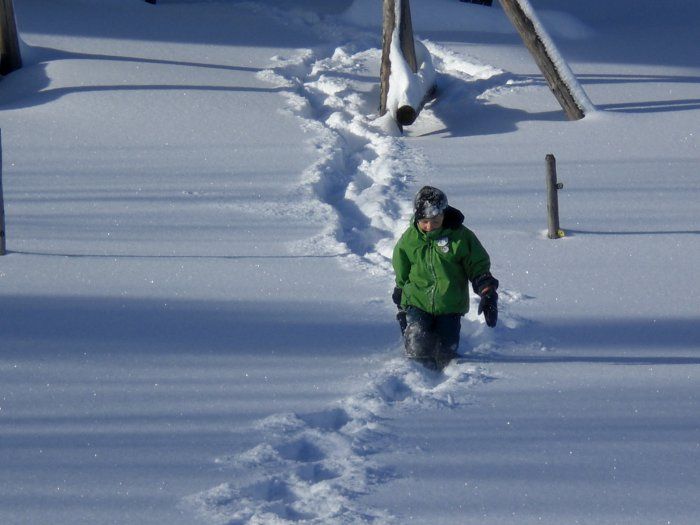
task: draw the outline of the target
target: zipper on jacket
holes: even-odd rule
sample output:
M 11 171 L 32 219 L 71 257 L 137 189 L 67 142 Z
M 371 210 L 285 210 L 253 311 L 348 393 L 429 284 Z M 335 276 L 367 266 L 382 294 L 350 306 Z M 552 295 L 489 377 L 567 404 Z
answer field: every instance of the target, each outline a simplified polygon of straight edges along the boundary
M 431 297 L 431 313 L 434 314 L 435 312 L 435 299 L 437 288 L 437 276 L 435 271 L 434 258 L 434 244 L 432 240 L 429 243 L 429 264 L 433 280 L 432 290 Z

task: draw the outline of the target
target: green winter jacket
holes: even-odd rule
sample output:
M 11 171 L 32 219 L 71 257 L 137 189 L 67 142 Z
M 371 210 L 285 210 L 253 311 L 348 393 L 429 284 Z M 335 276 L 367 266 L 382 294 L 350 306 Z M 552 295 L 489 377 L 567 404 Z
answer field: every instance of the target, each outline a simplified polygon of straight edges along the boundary
M 463 225 L 464 215 L 458 210 L 448 206 L 442 228 L 428 233 L 422 232 L 418 227 L 415 220 L 411 219 L 411 225 L 404 233 L 394 248 L 392 260 L 396 278 L 396 285 L 402 289 L 401 307 L 414 306 L 434 315 L 449 314 L 465 314 L 469 308 L 468 282 L 490 271 L 490 260 L 488 254 L 479 241 L 474 233 Z

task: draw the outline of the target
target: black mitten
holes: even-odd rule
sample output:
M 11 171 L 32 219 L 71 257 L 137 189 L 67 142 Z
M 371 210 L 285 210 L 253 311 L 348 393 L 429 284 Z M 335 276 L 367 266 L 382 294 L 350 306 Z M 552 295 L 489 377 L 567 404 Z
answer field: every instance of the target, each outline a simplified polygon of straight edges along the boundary
M 498 306 L 497 308 L 498 295 L 495 290 L 488 290 L 481 298 L 478 308 L 478 314 L 484 314 L 484 318 L 488 327 L 496 327 L 498 316 Z
M 400 309 L 401 307 L 402 293 L 402 289 L 399 287 L 395 287 L 392 294 L 392 300 L 396 306 Z
M 474 292 L 478 294 L 481 298 L 478 309 L 478 315 L 483 313 L 487 326 L 491 327 L 495 327 L 498 319 L 498 295 L 496 291 L 500 282 L 489 273 L 486 273 L 472 280 L 472 285 Z

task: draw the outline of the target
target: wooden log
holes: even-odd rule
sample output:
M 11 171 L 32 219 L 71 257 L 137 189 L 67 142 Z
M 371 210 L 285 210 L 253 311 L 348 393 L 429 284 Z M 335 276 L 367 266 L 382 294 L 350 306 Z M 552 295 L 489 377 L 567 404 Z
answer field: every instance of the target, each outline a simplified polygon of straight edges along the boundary
M 390 85 L 390 80 L 392 68 L 390 56 L 394 33 L 398 25 L 399 47 L 406 62 L 413 73 L 418 72 L 418 65 L 416 56 L 409 0 L 383 0 L 383 39 L 380 75 L 380 115 L 384 115 L 388 110 L 387 103 Z M 420 110 L 407 105 L 397 109 L 395 117 L 400 126 L 409 125 L 415 121 Z M 400 13 L 400 20 L 396 20 L 397 6 Z
M 156 4 L 156 0 L 145 0 L 146 2 L 150 4 L 154 4 L 154 5 Z
M 2 142 L 1 129 L 0 131 L 0 256 L 5 255 L 6 253 L 6 233 L 5 224 L 4 201 L 2 179 Z
M 551 56 L 542 38 L 538 33 L 534 22 L 525 12 L 521 6 L 519 0 L 499 0 L 504 11 L 511 21 L 520 35 L 525 45 L 532 55 L 551 90 L 570 120 L 579 120 L 585 116 L 583 104 L 576 100 L 572 88 L 562 76 Z
M 22 67 L 21 55 L 13 5 L 13 0 L 0 0 L 0 75 L 6 75 Z
M 557 182 L 556 161 L 554 154 L 548 154 L 546 157 L 546 175 L 547 197 L 548 229 L 548 239 L 557 239 L 563 236 L 560 228 L 559 217 L 558 194 L 558 190 L 563 188 L 563 184 Z

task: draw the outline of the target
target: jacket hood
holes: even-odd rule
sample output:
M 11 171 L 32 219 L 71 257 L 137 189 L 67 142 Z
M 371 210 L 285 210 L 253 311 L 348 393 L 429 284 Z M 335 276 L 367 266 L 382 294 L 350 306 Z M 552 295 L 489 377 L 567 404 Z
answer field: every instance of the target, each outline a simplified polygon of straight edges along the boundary
M 445 216 L 442 228 L 449 229 L 456 229 L 463 225 L 465 218 L 461 211 L 455 208 L 448 206 L 445 212 Z

